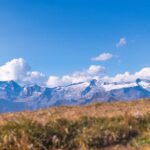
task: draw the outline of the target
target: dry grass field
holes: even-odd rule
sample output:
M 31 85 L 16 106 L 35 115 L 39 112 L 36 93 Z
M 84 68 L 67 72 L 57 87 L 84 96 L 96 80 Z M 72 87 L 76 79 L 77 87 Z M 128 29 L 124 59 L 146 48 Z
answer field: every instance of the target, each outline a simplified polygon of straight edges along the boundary
M 86 106 L 75 106 L 71 107 L 67 106 L 58 107 L 40 110 L 32 112 L 27 111 L 18 113 L 9 113 L 0 115 L 0 150 L 102 150 L 150 150 L 150 99 L 144 99 L 146 100 L 141 100 L 129 102 L 100 103 L 97 103 Z

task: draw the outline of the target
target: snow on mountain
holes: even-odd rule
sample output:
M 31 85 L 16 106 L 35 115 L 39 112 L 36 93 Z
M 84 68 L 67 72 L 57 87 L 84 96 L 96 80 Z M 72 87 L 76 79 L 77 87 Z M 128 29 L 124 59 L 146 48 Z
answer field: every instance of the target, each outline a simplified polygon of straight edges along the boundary
M 150 81 L 146 80 L 143 80 L 137 79 L 137 84 L 147 90 L 150 91 Z
M 0 99 L 11 99 L 11 101 L 15 100 L 19 95 L 22 89 L 23 88 L 16 83 L 17 82 L 11 81 L 0 81 Z
M 17 111 L 21 111 L 26 109 L 35 110 L 40 108 L 44 108 L 52 106 L 67 105 L 82 105 L 90 103 L 96 101 L 109 101 L 107 102 L 113 101 L 124 100 L 128 101 L 129 100 L 133 100 L 141 98 L 146 98 L 150 97 L 150 81 L 148 80 L 144 80 L 138 79 L 134 82 L 110 83 L 108 83 L 94 79 L 89 82 L 82 82 L 73 84 L 66 86 L 55 87 L 55 88 L 42 87 L 38 85 L 32 85 L 20 86 L 20 85 L 13 81 L 0 81 L 0 106 L 1 112 Z
M 118 89 L 117 89 L 110 91 L 111 99 L 110 97 L 108 101 L 123 100 L 129 101 L 130 100 L 134 100 L 142 98 L 146 98 L 150 97 L 150 92 L 143 88 L 144 87 L 138 86 L 132 86 L 134 87 L 129 87 Z
M 124 83 L 104 83 L 103 86 L 105 90 L 105 91 L 109 91 L 117 89 L 125 88 L 132 87 L 136 86 L 137 84 L 133 82 L 134 83 L 130 82 L 132 83 L 126 83 L 128 82 Z

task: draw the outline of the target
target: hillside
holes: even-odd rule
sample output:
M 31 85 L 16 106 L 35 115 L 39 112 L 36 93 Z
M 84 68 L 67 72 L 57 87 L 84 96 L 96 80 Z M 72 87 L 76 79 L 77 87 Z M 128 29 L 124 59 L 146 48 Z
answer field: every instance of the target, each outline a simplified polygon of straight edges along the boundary
M 5 150 L 98 150 L 102 149 L 107 150 L 137 150 L 135 149 L 144 150 L 148 150 L 150 146 L 150 99 L 144 99 L 146 100 L 141 100 L 129 102 L 100 103 L 97 103 L 86 106 L 73 106 L 75 107 L 65 106 L 52 108 L 40 110 L 32 112 L 27 111 L 18 113 L 9 113 L 0 115 L 0 149 Z

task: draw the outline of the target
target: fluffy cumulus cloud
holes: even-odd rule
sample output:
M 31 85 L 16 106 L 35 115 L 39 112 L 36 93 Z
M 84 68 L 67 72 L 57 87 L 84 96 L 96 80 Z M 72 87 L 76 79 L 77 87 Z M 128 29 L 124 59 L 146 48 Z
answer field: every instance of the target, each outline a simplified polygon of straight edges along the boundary
M 82 71 L 78 71 L 73 73 L 70 75 L 65 75 L 61 77 L 55 76 L 50 76 L 48 80 L 47 85 L 50 87 L 52 87 L 60 85 L 66 85 L 74 83 L 83 82 L 90 81 L 88 80 L 94 79 L 98 79 L 103 73 L 104 75 L 105 69 L 103 66 L 95 65 L 91 65 L 89 68 Z
M 150 80 L 150 67 L 147 67 L 140 70 L 140 71 L 135 73 L 135 75 L 138 79 L 139 78 Z
M 134 81 L 138 78 L 146 80 L 150 80 L 150 67 L 142 68 L 140 71 L 133 73 L 126 72 L 121 74 L 118 74 L 115 76 L 114 77 L 106 76 L 105 69 L 103 66 L 97 65 L 93 65 L 89 66 L 89 68 L 79 71 L 75 71 L 74 73 L 66 75 L 60 76 L 62 77 L 51 75 L 48 77 L 46 77 L 43 73 L 36 71 L 32 71 L 31 68 L 25 60 L 21 58 L 17 59 L 14 59 L 8 62 L 2 66 L 0 66 L 0 81 L 4 81 L 13 80 L 19 82 L 17 83 L 26 84 L 34 84 L 45 85 L 49 87 L 53 87 L 67 85 L 80 82 L 86 82 L 93 79 L 101 80 L 107 82 L 111 83 L 112 82 L 122 83 L 127 82 L 136 82 Z
M 145 80 L 150 80 L 150 67 L 146 67 L 148 68 L 143 68 L 139 71 L 132 74 L 128 72 L 122 73 L 124 74 L 117 74 L 116 76 L 112 77 L 107 76 L 103 77 L 103 80 L 107 82 L 115 82 L 119 83 L 128 82 L 135 82 L 137 78 L 138 79 L 139 78 Z
M 108 53 L 103 53 L 99 55 L 100 56 L 94 57 L 91 59 L 94 61 L 105 61 L 110 59 L 114 56 L 112 54 Z
M 8 62 L 2 66 L 0 66 L 0 81 L 6 81 L 13 80 L 23 84 L 40 84 L 40 85 L 44 83 L 45 81 L 46 83 L 46 79 L 45 75 L 39 72 L 35 71 L 31 71 L 31 67 L 28 64 L 23 58 L 18 58 L 20 59 L 14 59 Z
M 14 59 L 8 62 L 4 65 L 0 67 L 0 79 L 1 81 L 10 80 L 15 80 L 22 79 L 26 73 L 27 72 L 31 69 L 30 68 L 28 64 L 26 63 L 24 59 L 20 58 L 18 59 Z
M 105 68 L 103 66 L 97 65 L 91 65 L 88 69 L 87 71 L 84 71 L 91 75 L 97 75 L 103 72 L 104 72 Z
M 95 79 L 110 83 L 120 83 L 131 82 L 135 82 L 138 78 L 146 80 L 150 80 L 150 69 L 149 67 L 141 69 L 141 70 L 132 74 L 128 72 L 122 73 L 123 74 L 118 74 L 113 77 L 107 76 L 105 74 L 105 68 L 101 66 L 95 65 L 91 65 L 87 70 L 75 72 L 73 74 L 69 75 L 65 75 L 61 77 L 55 76 L 50 76 L 48 80 L 47 84 L 49 87 L 53 87 L 61 85 L 66 85 L 74 83 L 82 82 L 86 82 L 90 80 Z
M 62 83 L 60 82 L 62 82 L 60 78 L 57 76 L 52 76 L 54 75 L 50 76 L 49 77 L 47 82 L 47 86 L 52 87 L 54 87 L 62 85 Z
M 126 72 L 122 74 L 118 74 L 113 77 L 106 76 L 102 79 L 104 79 L 104 81 L 112 83 L 111 82 L 121 83 L 126 82 L 131 82 L 135 80 L 135 76 L 130 74 L 129 72 Z
M 126 42 L 126 38 L 120 38 L 119 42 L 116 44 L 116 47 L 119 48 L 124 46 L 125 44 L 126 46 L 127 40 Z
M 31 68 L 26 61 L 22 58 L 17 58 L 19 59 L 14 59 L 1 66 L 0 67 L 0 81 L 7 81 L 12 80 L 16 81 L 21 84 L 25 85 L 26 84 L 33 84 L 46 85 L 50 87 L 53 87 L 62 85 L 66 85 L 79 82 L 84 82 L 92 79 L 93 78 L 97 78 L 104 72 L 105 68 L 101 66 L 97 65 L 92 65 L 87 69 L 81 71 L 77 71 L 73 73 L 70 75 L 65 75 L 61 77 L 55 76 L 49 76 L 49 78 L 44 75 L 43 73 L 36 71 L 32 71 Z
M 32 84 L 45 85 L 47 81 L 47 77 L 42 73 L 37 71 L 32 71 L 30 72 L 26 72 L 26 73 L 23 80 L 21 78 L 20 82 L 21 84 L 21 82 L 25 84 Z

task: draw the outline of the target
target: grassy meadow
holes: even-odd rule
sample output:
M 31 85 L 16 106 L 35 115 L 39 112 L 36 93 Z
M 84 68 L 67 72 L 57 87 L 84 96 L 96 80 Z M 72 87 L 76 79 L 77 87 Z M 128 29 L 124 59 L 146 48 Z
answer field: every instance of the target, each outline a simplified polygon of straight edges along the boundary
M 97 103 L 86 106 L 75 106 L 71 107 L 67 106 L 58 107 L 40 110 L 32 112 L 27 111 L 18 113 L 9 113 L 0 115 L 0 150 L 150 150 L 150 99 L 145 100 L 141 100 L 129 102 L 100 103 Z

